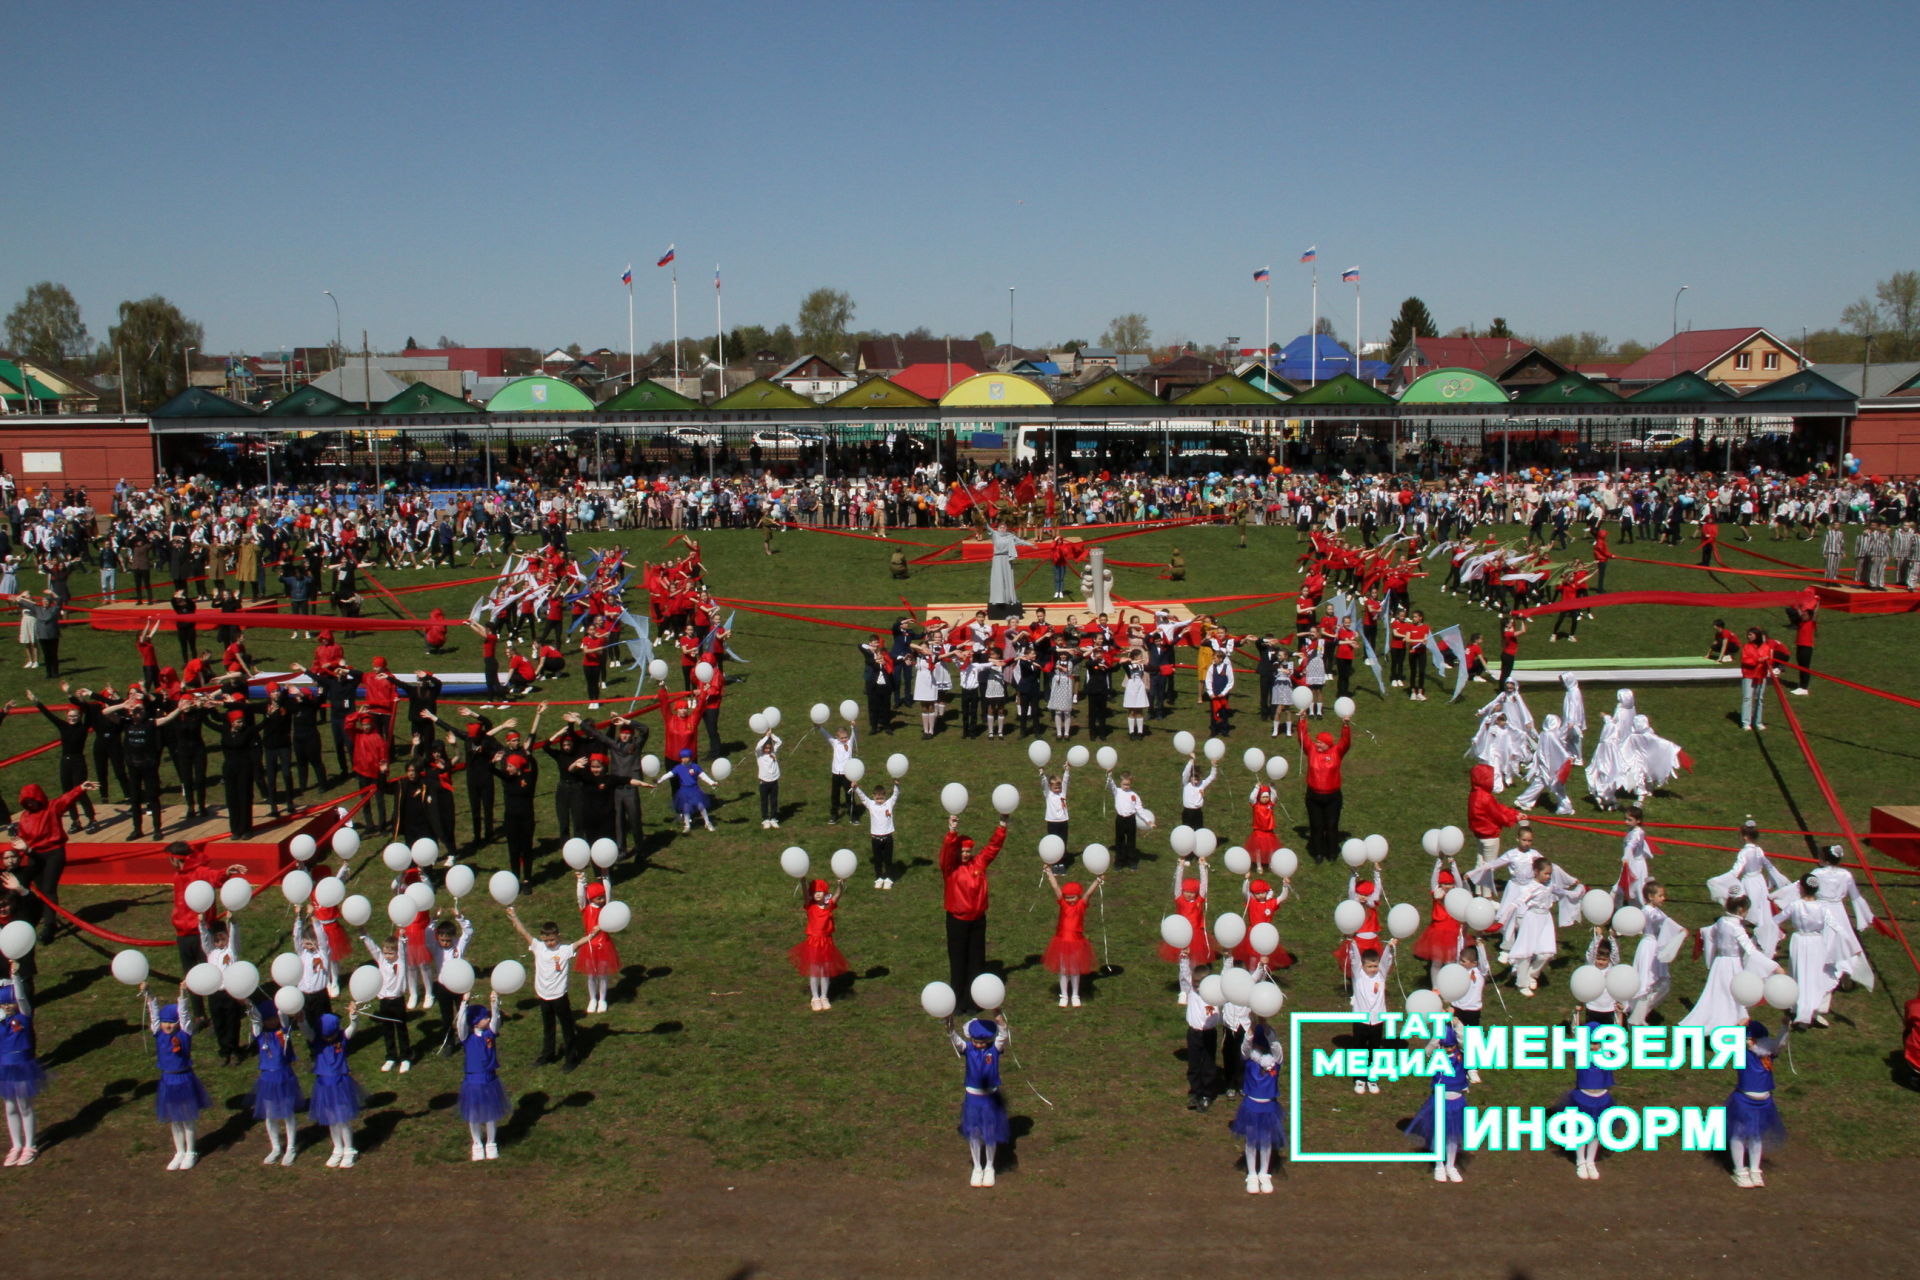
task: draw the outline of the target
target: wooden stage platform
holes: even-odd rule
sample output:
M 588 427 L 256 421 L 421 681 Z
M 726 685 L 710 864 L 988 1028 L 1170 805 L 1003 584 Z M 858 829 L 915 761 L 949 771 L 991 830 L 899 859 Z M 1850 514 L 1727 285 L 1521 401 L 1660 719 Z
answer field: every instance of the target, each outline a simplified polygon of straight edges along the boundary
M 1834 586 L 1822 585 L 1815 588 L 1821 606 L 1839 613 L 1860 614 L 1894 614 L 1920 611 L 1920 592 L 1895 589 L 1877 590 L 1855 586 Z
M 1083 626 L 1094 616 L 1086 601 L 1076 594 L 1065 602 L 1048 599 L 1021 600 L 1027 623 L 1043 618 L 1050 626 L 1064 625 L 1068 615 L 1074 615 Z M 1156 609 L 1165 608 L 1174 622 L 1183 624 L 1196 616 L 1188 605 L 1178 602 L 1139 601 L 1124 605 L 1115 600 L 1109 616 L 1116 622 L 1124 615 L 1129 623 L 1151 623 Z M 985 601 L 954 603 L 937 603 L 913 607 L 921 620 L 939 619 L 953 628 L 971 622 L 974 613 L 988 609 Z M 1071 585 L 1078 586 L 1076 577 Z
M 318 839 L 338 822 L 336 812 L 329 806 L 295 821 L 272 818 L 263 802 L 255 806 L 255 825 L 247 837 L 230 836 L 223 806 L 211 806 L 211 817 L 186 823 L 184 805 L 165 805 L 161 831 L 157 838 L 149 821 L 143 836 L 136 839 L 127 805 L 121 802 L 96 805 L 103 818 L 97 830 L 69 833 L 64 883 L 117 885 L 171 883 L 174 874 L 165 854 L 166 844 L 183 840 L 203 847 L 216 865 L 243 864 L 249 879 L 260 885 L 276 876 L 294 861 L 287 849 L 295 835 L 305 832 Z
M 1870 811 L 1869 828 L 1865 841 L 1868 845 L 1910 866 L 1920 867 L 1920 806 L 1876 806 Z

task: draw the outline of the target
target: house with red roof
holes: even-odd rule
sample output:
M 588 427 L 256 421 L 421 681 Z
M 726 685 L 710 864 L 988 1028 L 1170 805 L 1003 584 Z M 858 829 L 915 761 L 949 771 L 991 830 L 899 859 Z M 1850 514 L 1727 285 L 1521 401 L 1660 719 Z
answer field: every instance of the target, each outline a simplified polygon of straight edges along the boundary
M 952 363 L 914 363 L 891 376 L 890 381 L 930 401 L 938 402 L 956 384 L 983 371 L 957 361 Z
M 1427 373 L 1443 368 L 1463 368 L 1478 371 L 1510 392 L 1553 383 L 1570 372 L 1570 368 L 1533 345 L 1517 338 L 1415 336 L 1394 356 L 1391 380 L 1395 393 Z
M 1650 386 L 1686 371 L 1739 393 L 1778 380 L 1805 367 L 1800 354 L 1761 326 L 1684 331 L 1652 350 L 1620 372 L 1618 380 L 1624 390 Z

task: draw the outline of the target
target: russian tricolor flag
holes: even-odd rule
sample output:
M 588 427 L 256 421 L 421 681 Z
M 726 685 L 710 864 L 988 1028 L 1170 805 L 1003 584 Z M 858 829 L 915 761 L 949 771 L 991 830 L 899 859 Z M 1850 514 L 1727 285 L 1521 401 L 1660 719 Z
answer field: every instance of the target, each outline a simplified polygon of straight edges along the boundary
M 667 251 L 656 261 L 656 267 L 666 266 L 675 260 L 675 246 L 670 245 Z
M 1348 282 L 1358 283 L 1360 279 L 1360 268 L 1357 266 L 1344 270 L 1341 274 L 1341 281 Z
M 1270 279 L 1270 268 L 1263 267 L 1253 272 L 1253 280 L 1256 282 L 1263 282 Z
M 620 277 L 621 281 L 624 285 L 631 285 L 633 280 L 632 267 L 629 263 Z
M 1300 255 L 1299 261 L 1303 263 L 1315 261 L 1317 258 L 1317 246 L 1311 246 Z

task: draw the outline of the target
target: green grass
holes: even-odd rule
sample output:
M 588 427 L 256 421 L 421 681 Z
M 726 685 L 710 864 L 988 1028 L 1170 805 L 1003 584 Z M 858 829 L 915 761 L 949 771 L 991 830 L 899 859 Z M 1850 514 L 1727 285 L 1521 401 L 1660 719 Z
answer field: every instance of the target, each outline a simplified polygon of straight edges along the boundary
M 539 1026 L 525 993 L 502 1035 L 505 1080 L 533 1121 L 514 1130 L 515 1156 L 565 1170 L 578 1195 L 612 1194 L 626 1185 L 614 1144 L 703 1148 L 723 1166 L 809 1158 L 872 1174 L 900 1139 L 952 1145 L 958 1073 L 938 1027 L 918 1010 L 919 987 L 945 973 L 937 852 L 940 785 L 958 779 L 978 798 L 965 826 L 984 836 L 990 785 L 1011 780 L 1024 795 L 1008 850 L 994 871 L 989 955 L 1008 971 L 1017 1063 L 1006 1072 L 1010 1109 L 1032 1123 L 1021 1149 L 1065 1161 L 1149 1152 L 1169 1142 L 1227 1143 L 1225 1105 L 1198 1122 L 1183 1109 L 1182 1025 L 1171 970 L 1153 955 L 1171 878 L 1164 833 L 1146 837 L 1147 869 L 1114 878 L 1088 925 L 1118 972 L 1092 981 L 1085 1009 L 1057 1010 L 1051 977 L 1037 966 L 1054 918 L 1034 850 L 1042 826 L 1025 741 L 963 742 L 954 728 L 928 744 L 910 726 L 861 750 L 873 769 L 895 750 L 911 757 L 897 848 L 911 868 L 888 895 L 855 878 L 840 915 L 840 942 L 860 976 L 827 1014 L 812 1014 L 784 953 L 800 936 L 801 908 L 776 855 L 800 843 L 820 866 L 842 845 L 866 858 L 865 824 L 826 826 L 826 752 L 806 725 L 809 704 L 860 696 L 855 633 L 741 612 L 733 647 L 751 662 L 727 695 L 727 740 L 743 744 L 747 713 L 772 703 L 785 711 L 784 829 L 762 831 L 743 750 L 713 833 L 655 835 L 651 871 L 616 888 L 637 919 L 618 944 L 629 968 L 610 1015 L 591 1020 L 592 1056 L 574 1075 L 530 1068 Z M 43 1131 L 84 1112 L 87 1144 L 110 1154 L 157 1149 L 149 1097 L 152 1063 L 131 993 L 107 975 L 108 950 L 65 936 L 42 956 L 40 1042 L 57 1079 L 41 1103 Z M 1428 871 L 1419 832 L 1464 818 L 1466 747 L 1486 686 L 1472 686 L 1458 705 L 1362 695 L 1346 782 L 1348 831 L 1390 837 L 1387 882 L 1397 900 L 1423 901 Z M 1883 986 L 1839 997 L 1836 1028 L 1797 1039 L 1781 1098 L 1798 1140 L 1862 1159 L 1915 1153 L 1915 1096 L 1889 1084 L 1888 1059 L 1914 979 L 1898 945 L 1870 938 Z M 1655 821 L 1824 829 L 1834 826 L 1776 709 L 1764 736 L 1738 730 L 1732 686 L 1640 688 L 1639 706 L 1698 763 L 1650 807 Z M 952 602 L 984 597 L 984 567 L 936 568 L 898 584 L 887 576 L 887 545 L 829 536 L 782 536 L 770 561 L 753 533 L 703 537 L 716 594 L 826 603 Z M 1912 711 L 1827 685 L 1794 703 L 1857 828 L 1873 804 L 1910 801 L 1917 742 Z M 452 1064 L 429 1058 L 408 1077 L 380 1076 L 373 1046 L 354 1057 L 384 1141 L 370 1159 L 465 1160 L 465 1136 L 448 1108 L 458 1078 Z M 1296 547 L 1290 530 L 1253 530 L 1243 551 L 1231 531 L 1181 529 L 1122 541 L 1122 558 L 1161 561 L 1178 545 L 1186 552 L 1192 597 L 1292 588 Z M 1329 958 L 1345 868 L 1306 867 L 1277 923 L 1301 964 L 1285 977 L 1291 1009 L 1345 1008 Z M 1872 686 L 1911 689 L 1913 619 L 1825 615 L 1818 663 Z M 1709 618 L 1697 609 L 1602 610 L 1567 656 L 1690 656 L 1705 652 Z M 1363 1101 L 1328 1084 L 1304 1099 L 1309 1146 L 1402 1149 L 1392 1123 L 1418 1105 L 1415 1083 Z M 1172 729 L 1205 730 L 1199 711 L 1188 701 L 1143 744 L 1112 738 L 1153 809 L 1178 808 Z M 138 936 L 167 933 L 165 889 L 70 889 L 66 898 L 103 926 Z M 1247 834 L 1242 747 L 1275 745 L 1252 720 L 1252 690 L 1243 686 L 1243 715 L 1208 816 L 1229 845 Z M 1677 849 L 1656 863 L 1681 922 L 1699 927 L 1714 916 L 1702 882 L 1729 865 L 1728 853 Z M 74 627 L 65 645 L 74 680 L 126 679 L 134 662 L 130 638 Z M 1725 1074 L 1623 1075 L 1623 1101 L 1711 1104 L 1731 1086 Z M 1542 849 L 1593 884 L 1610 883 L 1618 856 L 1614 839 L 1542 830 Z M 522 916 L 576 925 L 570 882 L 549 839 L 546 876 Z M 263 966 L 281 949 L 286 913 L 276 891 L 247 911 L 246 952 Z M 1569 1085 L 1565 1076 L 1516 1072 L 1475 1094 L 1481 1104 L 1546 1102 Z M 1074 846 L 1111 837 L 1092 770 L 1073 783 Z M 1566 1013 L 1571 938 L 1544 994 L 1529 1003 L 1508 992 L 1510 1013 L 1541 1022 Z M 1697 573 L 1617 563 L 1612 588 L 1711 589 Z M 499 911 L 481 897 L 473 957 L 483 967 L 516 951 Z M 1428 580 L 1415 593 L 1434 621 L 1489 631 L 1491 616 L 1439 594 Z M 245 1093 L 251 1071 L 214 1066 L 204 1040 L 201 1069 L 222 1104 Z M 306 657 L 311 647 L 259 630 L 248 643 L 266 666 Z M 1699 988 L 1702 968 L 1684 955 L 1665 1012 L 1676 1019 Z M 383 651 L 405 670 L 412 640 L 387 635 L 350 646 L 359 660 Z M 1913 878 L 1883 878 L 1909 932 L 1920 922 Z M 1232 616 L 1246 630 L 1291 626 L 1290 601 Z M 1117 589 L 1130 597 L 1168 594 L 1150 571 L 1117 570 Z M 580 539 L 659 555 L 664 534 Z M 461 633 L 441 669 L 477 669 L 474 639 Z M 51 756 L 15 768 L 7 784 L 54 781 Z M 0 695 L 53 688 L 15 668 L 0 675 Z M 40 739 L 37 720 L 16 719 L 7 749 Z M 1614 700 L 1610 684 L 1586 691 L 1594 725 Z M 1303 822 L 1298 771 L 1281 788 L 1294 818 Z M 1215 885 L 1214 911 L 1232 907 L 1236 888 L 1224 875 Z M 367 841 L 368 885 L 384 884 L 376 840 Z M 484 872 L 504 866 L 503 847 L 468 857 Z M 1768 544 L 1763 549 L 1810 563 L 1807 544 Z M 1522 655 L 1557 656 L 1537 626 Z M 1779 627 L 1777 610 L 1729 619 Z M 1536 715 L 1556 708 L 1557 694 L 1535 693 Z M 648 821 L 661 828 L 662 801 L 648 793 Z M 470 588 L 457 588 L 441 604 L 465 606 Z M 1774 851 L 1807 852 L 1805 845 L 1775 838 Z M 1410 957 L 1405 986 L 1425 985 Z M 581 697 L 577 679 L 552 696 Z

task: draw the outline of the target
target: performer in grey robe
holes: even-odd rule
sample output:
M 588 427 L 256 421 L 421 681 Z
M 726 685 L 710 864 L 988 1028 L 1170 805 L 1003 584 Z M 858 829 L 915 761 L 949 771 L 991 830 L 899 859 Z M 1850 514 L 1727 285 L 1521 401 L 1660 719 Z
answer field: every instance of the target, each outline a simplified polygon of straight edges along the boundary
M 1018 612 L 1020 608 L 1012 562 L 1018 557 L 1018 549 L 1033 545 L 1016 535 L 1002 524 L 990 527 L 992 550 L 989 590 L 989 615 L 995 618 L 1005 617 Z

